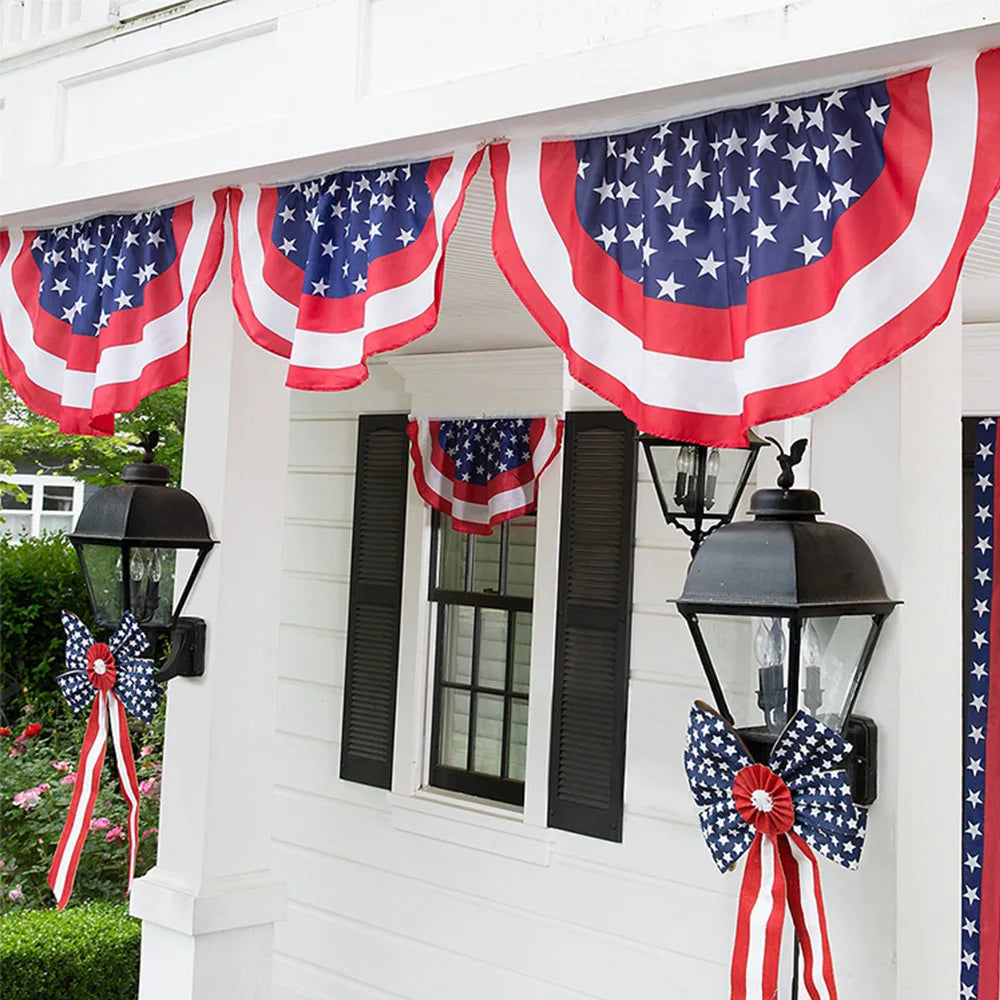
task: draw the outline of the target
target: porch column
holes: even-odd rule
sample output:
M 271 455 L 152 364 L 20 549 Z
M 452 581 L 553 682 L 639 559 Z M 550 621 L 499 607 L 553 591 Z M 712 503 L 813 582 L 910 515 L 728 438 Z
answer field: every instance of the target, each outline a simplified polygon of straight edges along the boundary
M 284 916 L 285 892 L 269 871 L 279 606 L 279 580 L 289 395 L 283 385 L 285 363 L 255 346 L 239 328 L 228 298 L 227 262 L 197 309 L 193 338 L 186 425 L 183 485 L 204 504 L 213 536 L 220 541 L 208 559 L 184 613 L 207 620 L 206 674 L 200 679 L 177 678 L 169 683 L 158 864 L 133 887 L 131 912 L 143 920 L 140 1000 L 246 1000 L 270 995 L 273 923 Z

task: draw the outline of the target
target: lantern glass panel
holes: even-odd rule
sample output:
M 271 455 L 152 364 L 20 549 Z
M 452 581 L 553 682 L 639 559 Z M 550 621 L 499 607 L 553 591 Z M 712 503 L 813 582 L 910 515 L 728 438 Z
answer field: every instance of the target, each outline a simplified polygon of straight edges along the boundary
M 80 558 L 98 624 L 107 628 L 113 628 L 120 620 L 124 612 L 124 592 L 122 584 L 122 555 L 120 547 L 116 545 L 84 544 L 80 547 Z
M 807 619 L 803 620 L 800 659 L 800 684 L 799 705 L 838 732 L 843 726 L 854 679 L 862 665 L 860 661 L 867 637 L 872 627 L 872 619 L 868 616 L 843 616 Z
M 136 547 L 130 551 L 129 596 L 130 608 L 140 624 L 156 627 L 167 627 L 172 617 L 176 564 L 176 550 L 172 548 L 158 548 Z
M 737 498 L 737 492 L 746 465 L 752 453 L 746 449 L 702 448 L 688 444 L 661 444 L 650 442 L 647 447 L 651 472 L 659 483 L 661 496 L 669 515 L 676 517 L 693 517 L 697 512 L 697 494 L 700 465 L 704 463 L 704 515 L 708 520 L 729 516 Z

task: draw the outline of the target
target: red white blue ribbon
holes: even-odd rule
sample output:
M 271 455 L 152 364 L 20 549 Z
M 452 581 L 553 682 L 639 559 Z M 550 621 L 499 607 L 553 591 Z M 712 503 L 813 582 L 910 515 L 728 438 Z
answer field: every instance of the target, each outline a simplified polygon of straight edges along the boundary
M 93 702 L 85 734 L 71 804 L 47 879 L 61 910 L 69 900 L 98 793 L 109 730 L 113 741 L 120 784 L 128 806 L 128 885 L 130 889 L 136 862 L 140 795 L 125 708 L 146 723 L 151 722 L 160 698 L 160 687 L 153 679 L 153 661 L 140 656 L 148 647 L 148 639 L 131 613 L 127 611 L 108 644 L 98 643 L 76 615 L 63 611 L 62 620 L 66 635 L 66 672 L 55 678 L 74 714 Z
M 754 762 L 731 725 L 700 701 L 691 710 L 684 761 L 688 779 L 698 807 L 702 830 L 716 864 L 726 873 L 746 853 L 731 971 L 731 1000 L 772 1000 L 777 995 L 781 940 L 786 908 L 790 913 L 803 956 L 802 982 L 811 1000 L 838 1000 L 816 851 L 848 869 L 858 866 L 866 828 L 866 811 L 854 805 L 842 764 L 852 747 L 845 739 L 805 712 L 795 713 L 771 751 L 769 768 Z

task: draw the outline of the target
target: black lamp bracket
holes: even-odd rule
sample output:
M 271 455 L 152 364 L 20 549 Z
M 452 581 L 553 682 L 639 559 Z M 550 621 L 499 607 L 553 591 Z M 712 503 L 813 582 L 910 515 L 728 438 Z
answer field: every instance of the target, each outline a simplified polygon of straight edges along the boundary
M 163 683 L 175 677 L 198 677 L 204 674 L 205 665 L 206 623 L 202 618 L 182 617 L 176 620 L 169 633 L 170 654 L 160 669 L 153 674 L 153 679 L 159 683 Z

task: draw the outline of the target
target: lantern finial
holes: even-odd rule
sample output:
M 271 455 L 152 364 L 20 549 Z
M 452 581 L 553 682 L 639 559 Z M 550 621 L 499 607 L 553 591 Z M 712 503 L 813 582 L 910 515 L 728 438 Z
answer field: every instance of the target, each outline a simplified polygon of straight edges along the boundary
M 154 460 L 153 452 L 159 442 L 159 433 L 158 429 L 154 429 L 140 434 L 140 439 L 137 446 L 144 449 L 144 455 L 142 459 L 142 464 L 152 464 Z
M 793 468 L 801 462 L 808 442 L 805 438 L 796 440 L 791 446 L 787 455 L 781 444 L 773 437 L 765 438 L 778 448 L 777 460 L 781 468 L 781 472 L 777 480 L 777 486 L 783 490 L 789 490 L 794 484 L 794 475 Z

